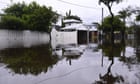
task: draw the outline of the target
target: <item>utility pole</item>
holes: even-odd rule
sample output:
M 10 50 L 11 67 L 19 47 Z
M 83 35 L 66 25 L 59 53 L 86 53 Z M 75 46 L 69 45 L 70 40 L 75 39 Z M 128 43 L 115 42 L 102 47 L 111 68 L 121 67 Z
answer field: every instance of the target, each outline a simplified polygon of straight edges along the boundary
M 102 24 L 103 24 L 104 14 L 104 9 L 102 7 Z M 102 61 L 101 65 L 103 68 L 103 57 L 104 59 L 103 50 L 102 52 L 102 56 L 101 63 Z M 101 29 L 100 34 L 101 32 L 101 41 L 102 43 L 102 37 L 103 31 Z M 102 25 L 102 29 L 103 29 L 103 27 Z M 101 45 L 102 45 L 103 44 L 101 44 Z
M 103 25 L 104 14 L 104 9 L 102 7 L 102 23 Z M 102 35 L 103 31 L 102 29 L 101 31 L 101 38 L 102 40 Z M 103 30 L 103 26 L 102 27 Z
M 102 7 L 102 22 L 103 24 L 104 14 L 104 9 Z

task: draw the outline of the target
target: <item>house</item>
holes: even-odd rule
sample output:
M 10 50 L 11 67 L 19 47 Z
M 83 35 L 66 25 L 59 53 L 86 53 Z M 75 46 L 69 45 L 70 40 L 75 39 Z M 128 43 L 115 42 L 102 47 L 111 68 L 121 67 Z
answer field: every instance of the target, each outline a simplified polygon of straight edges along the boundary
M 88 25 L 84 24 L 80 21 L 72 19 L 68 19 L 63 21 L 65 25 L 65 27 L 59 28 L 59 29 L 54 26 L 54 28 L 52 28 L 51 35 L 51 40 L 53 45 L 51 45 L 55 48 L 57 45 L 61 45 L 74 44 L 86 44 L 90 42 L 92 42 L 96 39 L 97 39 L 98 34 L 97 29 L 94 25 Z
M 98 34 L 97 29 L 94 25 L 90 24 L 91 25 L 87 24 L 84 24 L 80 21 L 78 20 L 70 19 L 68 20 L 64 20 L 65 27 L 64 27 L 59 30 L 67 32 L 66 31 L 68 32 L 69 30 L 69 32 L 72 31 L 77 31 L 77 35 L 76 33 L 77 37 L 77 43 L 80 44 L 84 44 L 88 42 L 92 42 L 96 39 L 97 39 Z

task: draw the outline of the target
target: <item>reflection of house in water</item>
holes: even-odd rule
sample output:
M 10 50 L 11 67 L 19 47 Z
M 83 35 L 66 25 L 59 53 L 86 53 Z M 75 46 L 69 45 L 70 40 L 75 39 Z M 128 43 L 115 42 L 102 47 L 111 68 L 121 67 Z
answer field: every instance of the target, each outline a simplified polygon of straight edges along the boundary
M 72 63 L 71 61 L 75 59 L 76 59 L 80 58 L 84 51 L 86 47 L 87 46 L 79 46 L 71 44 L 67 45 L 59 45 L 55 47 L 57 48 L 53 49 L 53 55 L 57 55 L 60 59 L 66 58 L 66 61 L 69 61 L 70 66 Z

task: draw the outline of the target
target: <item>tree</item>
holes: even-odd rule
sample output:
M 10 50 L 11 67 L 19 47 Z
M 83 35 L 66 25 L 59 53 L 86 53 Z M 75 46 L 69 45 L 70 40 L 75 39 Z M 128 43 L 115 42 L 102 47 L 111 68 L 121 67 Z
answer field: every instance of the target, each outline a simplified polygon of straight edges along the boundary
M 82 21 L 80 17 L 76 15 L 72 15 L 71 12 L 71 10 L 68 11 L 70 12 L 66 12 L 66 14 L 62 20 L 62 26 L 63 27 L 65 27 L 66 26 L 67 22 L 64 22 L 63 20 L 68 20 L 73 19 L 77 21 L 77 23 L 81 23 Z M 72 21 L 70 22 L 68 22 L 69 23 L 76 23 Z
M 74 19 L 80 21 L 82 21 L 80 17 L 76 15 L 72 15 L 71 12 L 71 10 L 68 11 L 70 12 L 66 12 L 66 16 L 64 16 L 64 19 Z
M 127 8 L 122 10 L 117 13 L 119 13 L 118 17 L 119 15 L 119 19 L 120 17 L 123 21 L 125 26 L 122 31 L 122 35 L 124 39 L 125 35 L 126 27 L 126 18 L 131 16 L 131 13 L 129 9 L 130 7 Z
M 112 8 L 114 2 L 118 3 L 117 4 L 121 2 L 123 0 L 99 0 L 99 4 L 102 3 L 107 6 L 110 13 L 113 18 L 114 15 L 111 8 Z
M 125 25 L 124 24 L 119 18 L 118 16 L 114 16 L 113 23 L 112 22 L 114 30 L 115 31 L 122 31 L 123 30 Z M 108 16 L 109 17 L 105 17 L 103 22 L 101 26 L 103 26 L 102 30 L 104 31 L 102 32 L 110 32 L 112 28 L 112 25 L 110 24 L 112 20 L 111 21 L 112 17 Z
M 136 8 L 131 9 L 131 13 L 136 15 L 135 21 L 136 19 L 136 21 L 140 21 L 140 7 L 136 7 Z
M 5 9 L 4 8 L 5 15 L 10 15 L 18 17 L 22 17 L 23 14 L 25 14 L 24 11 L 24 9 L 26 6 L 25 2 L 21 2 L 23 3 L 14 3 L 14 4 L 10 6 Z
M 136 17 L 136 21 L 140 21 L 140 15 L 137 15 Z
M 111 32 L 112 37 L 111 38 L 113 42 L 114 40 L 114 35 L 113 22 L 114 15 L 112 11 L 113 2 L 114 4 L 116 1 L 117 4 L 121 2 L 123 0 L 99 0 L 99 4 L 104 3 L 102 4 L 106 5 L 111 15 L 111 23 L 112 27 Z
M 140 8 L 138 6 L 135 10 L 136 16 L 136 21 L 138 21 L 139 23 L 140 19 Z
M 133 7 L 129 8 L 131 7 L 127 8 L 128 10 L 131 14 L 132 15 L 133 13 L 136 17 L 135 16 L 135 21 L 132 22 L 139 21 L 140 21 L 140 7 L 131 8 Z
M 4 16 L 1 18 L 2 22 L 1 21 L 1 26 L 7 29 L 11 29 L 22 30 L 26 28 L 26 24 L 24 20 L 21 19 L 16 17 L 17 16 L 12 16 L 8 15 L 10 16 Z
M 50 32 L 51 29 L 50 29 L 52 25 L 52 23 L 56 23 L 57 21 L 57 19 L 59 15 L 54 11 L 53 10 L 51 7 L 41 6 L 35 2 L 33 2 L 28 5 L 23 2 L 21 3 L 16 3 L 4 9 L 4 13 L 5 15 L 1 17 L 3 18 L 0 22 L 2 26 L 4 26 L 7 30 L 7 28 L 10 29 L 18 29 L 19 26 L 17 26 L 17 23 L 19 24 L 20 22 L 20 25 L 22 21 L 23 23 L 20 27 L 23 26 L 27 28 L 24 28 L 22 27 L 22 30 L 27 29 L 32 30 L 43 31 Z M 12 19 L 10 18 L 6 18 L 9 17 L 13 17 Z M 16 23 L 12 23 L 14 22 L 16 21 L 18 22 Z M 6 27 L 8 25 L 9 25 L 10 22 L 10 26 Z M 13 27 L 15 28 L 10 28 Z
M 33 13 L 29 14 L 30 15 L 25 15 L 25 19 L 26 18 L 30 29 L 33 30 L 45 31 L 50 32 L 52 23 L 56 23 L 58 16 L 58 14 L 54 12 L 52 12 L 52 8 L 47 8 L 44 6 L 40 8 L 34 10 Z
M 122 19 L 125 24 L 126 24 L 126 18 L 131 16 L 131 13 L 129 9 L 127 8 L 125 9 L 124 9 L 118 12 L 120 14 L 118 16 Z

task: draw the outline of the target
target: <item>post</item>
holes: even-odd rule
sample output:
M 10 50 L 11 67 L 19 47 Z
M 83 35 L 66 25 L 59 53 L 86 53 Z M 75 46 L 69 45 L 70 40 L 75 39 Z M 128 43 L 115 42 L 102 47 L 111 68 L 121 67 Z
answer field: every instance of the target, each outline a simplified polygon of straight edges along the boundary
M 103 63 L 104 59 L 103 50 L 102 51 L 102 56 L 101 63 L 102 61 L 101 65 L 103 68 Z M 102 23 L 103 25 L 104 13 L 104 9 L 102 7 Z M 101 35 L 101 41 L 102 39 L 102 35 L 103 31 L 102 30 L 100 31 Z M 102 27 L 103 29 L 103 26 Z
M 87 27 L 88 31 L 87 32 L 87 43 L 89 46 L 89 27 Z
M 102 22 L 103 24 L 104 13 L 104 9 L 102 7 Z
M 102 7 L 102 24 L 103 24 L 104 14 L 104 9 Z M 102 39 L 102 35 L 103 31 L 104 30 L 102 30 L 100 31 L 101 35 L 101 41 Z M 103 29 L 103 26 L 102 27 L 102 28 Z

